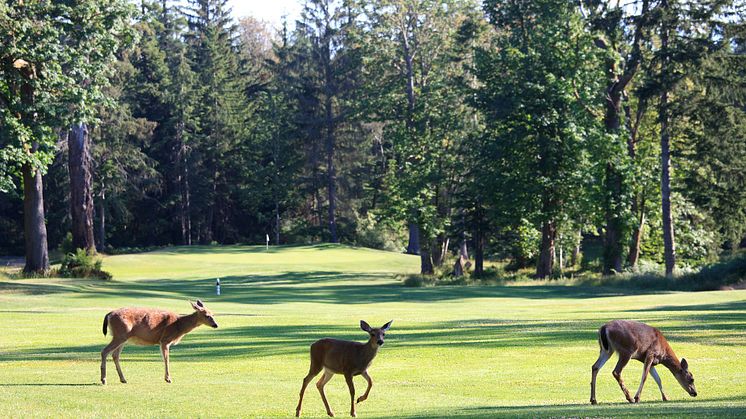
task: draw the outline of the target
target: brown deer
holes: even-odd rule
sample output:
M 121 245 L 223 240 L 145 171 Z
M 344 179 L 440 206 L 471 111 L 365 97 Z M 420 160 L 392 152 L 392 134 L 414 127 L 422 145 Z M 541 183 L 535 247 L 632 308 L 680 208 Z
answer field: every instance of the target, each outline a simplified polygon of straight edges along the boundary
M 592 367 L 591 395 L 590 404 L 596 404 L 596 378 L 599 370 L 609 359 L 614 352 L 618 352 L 618 362 L 612 373 L 629 403 L 639 403 L 642 390 L 648 374 L 652 375 L 660 390 L 663 402 L 668 400 L 664 392 L 660 378 L 654 367 L 660 363 L 669 369 L 682 387 L 693 397 L 697 396 L 694 380 L 685 359 L 679 360 L 670 346 L 659 330 L 646 324 L 634 321 L 617 320 L 606 323 L 598 330 L 598 338 L 600 349 L 599 357 Z M 640 385 L 633 399 L 625 386 L 621 376 L 621 372 L 631 358 L 645 363 Z
M 300 417 L 304 393 L 309 382 L 324 368 L 324 374 L 316 384 L 329 417 L 335 417 L 324 394 L 324 387 L 336 373 L 344 375 L 351 396 L 351 416 L 356 418 L 355 401 L 355 391 L 353 381 L 353 376 L 362 375 L 368 385 L 364 394 L 357 399 L 357 404 L 367 399 L 373 383 L 367 371 L 378 350 L 384 343 L 385 332 L 389 329 L 393 321 L 388 322 L 380 328 L 371 328 L 366 322 L 361 320 L 360 325 L 361 329 L 371 335 L 366 343 L 325 338 L 317 341 L 311 345 L 310 350 L 311 363 L 308 374 L 303 380 L 299 401 L 296 410 L 296 417 Z
M 139 345 L 160 345 L 161 350 L 165 365 L 165 382 L 172 383 L 169 371 L 169 355 L 170 347 L 179 343 L 183 336 L 200 325 L 207 325 L 214 328 L 218 327 L 211 311 L 206 308 L 201 301 L 197 299 L 196 303 L 190 303 L 195 310 L 192 314 L 180 316 L 172 312 L 148 308 L 123 308 L 107 313 L 103 321 L 103 334 L 106 335 L 109 328 L 112 333 L 112 340 L 101 352 L 101 383 L 106 385 L 106 360 L 109 353 L 113 353 L 113 358 L 121 383 L 127 383 L 120 366 L 119 357 L 125 344 L 128 340 Z

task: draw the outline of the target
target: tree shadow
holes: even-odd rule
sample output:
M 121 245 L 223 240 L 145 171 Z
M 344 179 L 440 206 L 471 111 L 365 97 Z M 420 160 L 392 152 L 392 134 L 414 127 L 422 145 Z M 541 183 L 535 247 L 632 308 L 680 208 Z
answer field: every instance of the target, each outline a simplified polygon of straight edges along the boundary
M 598 322 L 592 319 L 563 322 L 517 321 L 498 319 L 481 319 L 468 321 L 447 321 L 434 324 L 410 323 L 398 323 L 387 333 L 385 349 L 406 350 L 422 347 L 463 348 L 488 349 L 523 347 L 530 345 L 538 347 L 576 344 L 583 341 L 593 346 Z M 306 355 L 312 342 L 326 337 L 364 342 L 369 337 L 354 324 L 347 326 L 324 324 L 320 325 L 256 325 L 204 330 L 186 335 L 180 344 L 172 348 L 172 360 L 207 361 L 234 358 L 257 358 L 282 355 Z M 100 351 L 110 340 L 103 338 L 100 344 L 63 347 L 43 347 L 1 352 L 0 361 L 100 360 Z M 161 362 L 157 346 L 139 346 L 128 344 L 123 351 L 123 360 L 132 359 L 143 361 Z
M 649 401 L 638 404 L 630 404 L 625 402 L 602 404 L 594 406 L 587 404 L 575 404 L 553 405 L 547 404 L 515 406 L 479 406 L 463 408 L 455 411 L 449 411 L 447 416 L 464 417 L 514 418 L 519 417 L 639 417 L 691 417 L 695 415 L 699 417 L 736 417 L 743 416 L 746 411 L 746 405 L 733 405 L 734 402 L 744 403 L 744 398 L 740 396 L 723 398 L 716 398 L 686 402 L 673 402 Z M 433 417 L 429 415 L 414 415 L 415 418 Z M 731 405 L 715 405 L 715 403 L 726 403 Z

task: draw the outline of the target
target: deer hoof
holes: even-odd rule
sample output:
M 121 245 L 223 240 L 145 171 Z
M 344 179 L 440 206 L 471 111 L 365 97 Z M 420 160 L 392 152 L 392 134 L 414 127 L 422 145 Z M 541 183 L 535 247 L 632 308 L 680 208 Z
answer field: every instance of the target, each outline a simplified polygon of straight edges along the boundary
M 635 396 L 634 401 L 634 403 L 639 403 L 640 399 L 640 397 L 639 396 Z
M 352 411 L 354 412 L 351 412 L 351 417 L 357 417 L 356 412 Z
M 331 411 L 327 411 L 327 413 L 329 417 L 333 417 L 335 416 L 333 412 Z
M 120 382 L 124 384 L 128 383 L 127 382 L 125 379 L 121 379 Z
M 296 417 L 300 417 L 301 413 L 301 411 L 300 410 L 296 410 L 295 418 Z
M 356 403 L 360 403 L 364 401 L 365 400 L 367 399 L 365 398 L 361 396 L 362 397 L 359 397 L 356 402 Z
M 102 385 L 106 385 L 106 378 L 101 378 L 101 383 Z
M 172 383 L 172 381 L 170 377 L 166 377 L 165 380 L 167 383 Z
M 592 405 L 596 405 L 597 403 L 596 399 L 591 399 L 590 402 Z

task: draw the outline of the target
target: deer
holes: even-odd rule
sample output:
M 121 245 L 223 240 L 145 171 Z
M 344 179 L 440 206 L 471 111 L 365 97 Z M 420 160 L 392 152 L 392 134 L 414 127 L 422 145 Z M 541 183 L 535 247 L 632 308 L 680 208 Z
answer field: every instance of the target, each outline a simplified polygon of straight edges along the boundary
M 614 353 L 618 352 L 618 361 L 612 373 L 629 403 L 639 403 L 641 394 L 648 374 L 652 376 L 659 388 L 663 402 L 668 400 L 663 388 L 660 377 L 654 367 L 660 364 L 669 369 L 681 386 L 691 397 L 697 397 L 697 392 L 692 374 L 689 370 L 688 362 L 683 357 L 680 361 L 665 338 L 659 330 L 641 322 L 623 320 L 615 320 L 602 325 L 598 331 L 598 341 L 600 348 L 600 355 L 592 367 L 591 394 L 590 403 L 596 405 L 596 380 L 598 372 Z M 630 359 L 636 359 L 644 364 L 641 381 L 636 395 L 632 398 L 621 377 L 622 371 Z
M 296 417 L 300 417 L 304 393 L 309 382 L 323 369 L 324 373 L 316 385 L 329 416 L 334 418 L 334 414 L 329 405 L 323 387 L 332 379 L 335 374 L 340 374 L 344 375 L 350 394 L 351 402 L 350 415 L 356 417 L 355 389 L 353 382 L 353 377 L 361 374 L 367 382 L 367 388 L 364 394 L 357 399 L 357 403 L 361 403 L 368 398 L 373 382 L 367 371 L 379 349 L 384 343 L 385 332 L 389 330 L 393 320 L 378 328 L 372 328 L 365 321 L 360 320 L 360 328 L 369 334 L 369 340 L 365 343 L 327 338 L 316 341 L 310 347 L 310 370 L 303 380 L 298 404 L 296 410 Z
M 179 315 L 173 312 L 149 308 L 121 308 L 106 314 L 103 321 L 103 335 L 107 336 L 107 330 L 111 330 L 112 340 L 101 352 L 101 384 L 106 386 L 106 362 L 109 352 L 112 355 L 121 383 L 127 383 L 118 360 L 125 344 L 129 341 L 139 345 L 159 345 L 165 365 L 165 380 L 168 384 L 172 382 L 169 370 L 169 359 L 170 347 L 179 343 L 184 336 L 200 325 L 205 325 L 215 328 L 219 328 L 211 311 L 206 308 L 200 299 L 195 303 L 191 303 L 194 313 L 187 315 Z

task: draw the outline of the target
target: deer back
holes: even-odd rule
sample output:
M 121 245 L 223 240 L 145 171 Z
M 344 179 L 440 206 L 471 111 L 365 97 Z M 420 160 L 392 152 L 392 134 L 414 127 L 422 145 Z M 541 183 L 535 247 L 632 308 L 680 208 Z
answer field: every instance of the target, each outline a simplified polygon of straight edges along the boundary
M 176 323 L 180 316 L 175 313 L 167 311 L 147 308 L 123 308 L 109 313 L 109 324 L 113 335 L 119 337 L 125 337 L 137 344 L 146 345 L 152 345 L 160 343 L 162 338 L 169 327 Z
M 624 320 L 616 320 L 608 323 L 604 326 L 607 339 L 612 348 L 618 352 L 627 354 L 634 359 L 640 360 L 644 360 L 648 357 L 652 357 L 657 362 L 671 355 L 675 356 L 668 343 L 659 330 L 646 324 L 640 322 Z

